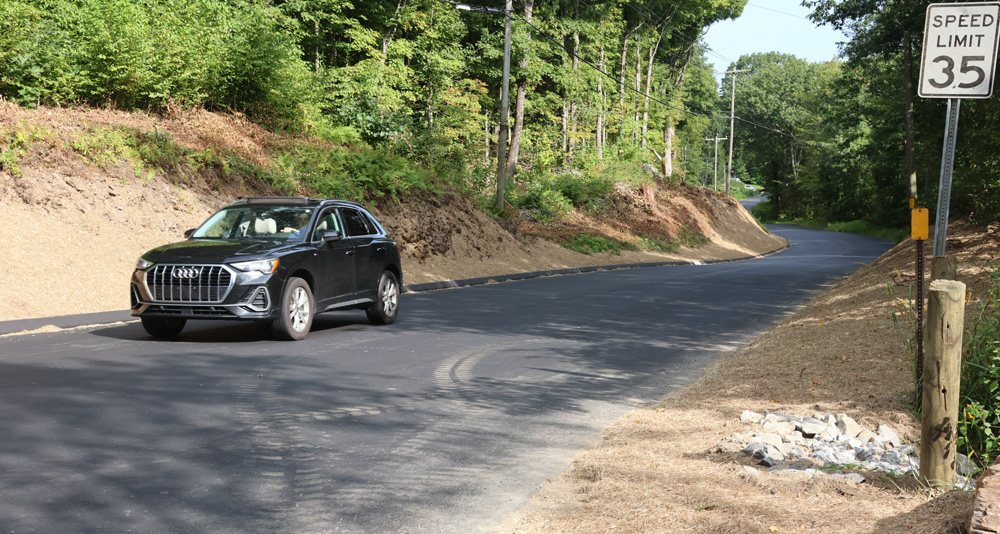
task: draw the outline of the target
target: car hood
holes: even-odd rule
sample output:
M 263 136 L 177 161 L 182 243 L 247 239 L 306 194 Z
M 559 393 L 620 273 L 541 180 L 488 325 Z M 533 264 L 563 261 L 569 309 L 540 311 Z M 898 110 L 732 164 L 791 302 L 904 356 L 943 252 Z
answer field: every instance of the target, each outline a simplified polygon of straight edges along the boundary
M 273 240 L 235 240 L 194 239 L 165 245 L 152 249 L 142 256 L 146 260 L 156 263 L 192 263 L 209 264 L 228 263 L 251 260 L 279 255 L 289 250 L 301 246 L 300 243 L 289 244 L 283 241 Z

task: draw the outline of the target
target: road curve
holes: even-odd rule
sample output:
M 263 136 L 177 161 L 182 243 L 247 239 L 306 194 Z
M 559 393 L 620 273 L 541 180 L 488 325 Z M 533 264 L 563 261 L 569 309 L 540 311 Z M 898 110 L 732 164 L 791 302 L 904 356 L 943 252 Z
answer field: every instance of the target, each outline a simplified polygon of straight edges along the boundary
M 887 250 L 889 243 L 852 235 L 773 225 L 793 246 L 780 254 L 748 262 L 619 270 L 403 295 L 399 322 L 389 327 L 371 327 L 360 312 L 319 317 L 305 342 L 277 342 L 252 324 L 194 323 L 175 342 L 152 341 L 136 323 L 53 333 L 0 337 L 0 526 L 3 532 L 291 532 L 486 532 L 523 504 L 538 485 L 567 468 L 576 453 L 595 442 L 601 429 L 628 410 L 691 382 L 724 352 L 737 349 L 810 298 L 817 291 Z

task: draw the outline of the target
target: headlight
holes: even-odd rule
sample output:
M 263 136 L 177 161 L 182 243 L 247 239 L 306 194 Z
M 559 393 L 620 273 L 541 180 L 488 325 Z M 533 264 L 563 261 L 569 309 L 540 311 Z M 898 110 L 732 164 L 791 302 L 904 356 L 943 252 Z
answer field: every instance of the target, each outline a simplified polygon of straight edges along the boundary
M 153 266 L 154 262 L 149 261 L 143 258 L 139 258 L 136 264 L 136 270 L 145 270 Z
M 251 272 L 255 271 L 264 274 L 269 274 L 275 271 L 279 262 L 276 258 L 269 260 L 259 260 L 230 264 L 235 268 L 244 272 Z

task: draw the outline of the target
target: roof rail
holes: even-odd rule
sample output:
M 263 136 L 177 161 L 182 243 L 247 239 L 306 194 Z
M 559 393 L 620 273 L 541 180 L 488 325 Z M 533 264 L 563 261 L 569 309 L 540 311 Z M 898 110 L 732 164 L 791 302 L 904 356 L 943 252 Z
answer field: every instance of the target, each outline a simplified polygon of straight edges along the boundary
M 305 205 L 310 202 L 310 198 L 299 196 L 264 196 L 260 197 L 250 197 L 245 200 L 245 204 L 278 204 L 301 205 Z

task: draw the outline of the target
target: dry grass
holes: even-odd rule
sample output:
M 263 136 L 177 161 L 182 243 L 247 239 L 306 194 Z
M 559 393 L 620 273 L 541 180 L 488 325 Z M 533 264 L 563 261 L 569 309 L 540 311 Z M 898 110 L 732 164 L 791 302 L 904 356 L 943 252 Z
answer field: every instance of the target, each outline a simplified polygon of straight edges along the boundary
M 863 533 L 956 533 L 971 507 L 972 494 L 921 487 L 912 476 L 900 478 L 866 472 L 869 481 L 861 485 L 830 477 L 818 477 L 806 482 L 788 480 L 759 469 L 744 454 L 721 452 L 717 444 L 734 433 L 746 431 L 738 416 L 744 410 L 805 415 L 844 412 L 871 429 L 885 422 L 911 443 L 919 437 L 919 424 L 906 405 L 912 388 L 912 357 L 905 342 L 912 336 L 908 284 L 913 284 L 913 244 L 907 241 L 870 266 L 864 266 L 739 352 L 725 358 L 694 385 L 664 399 L 658 406 L 632 411 L 606 430 L 601 445 L 577 458 L 572 469 L 543 488 L 522 511 L 510 518 L 499 531 L 506 533 L 758 533 L 784 532 Z M 953 229 L 948 249 L 961 257 L 960 277 L 974 290 L 1000 253 L 1000 227 L 976 228 L 960 225 Z

